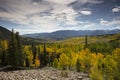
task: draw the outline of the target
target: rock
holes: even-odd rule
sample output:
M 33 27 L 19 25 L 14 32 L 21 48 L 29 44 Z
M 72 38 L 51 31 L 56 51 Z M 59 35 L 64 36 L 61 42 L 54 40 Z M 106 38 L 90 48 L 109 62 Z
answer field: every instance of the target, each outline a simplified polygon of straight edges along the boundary
M 62 71 L 52 68 L 49 69 L 49 67 L 41 69 L 29 70 L 20 70 L 14 71 L 2 72 L 1 70 L 0 75 L 0 80 L 90 80 L 87 76 L 87 74 L 75 72 L 76 71 L 68 71 L 66 72 Z
M 57 78 L 55 77 L 51 77 L 51 80 L 57 80 Z
M 82 80 L 83 78 L 82 77 L 78 77 L 77 80 Z

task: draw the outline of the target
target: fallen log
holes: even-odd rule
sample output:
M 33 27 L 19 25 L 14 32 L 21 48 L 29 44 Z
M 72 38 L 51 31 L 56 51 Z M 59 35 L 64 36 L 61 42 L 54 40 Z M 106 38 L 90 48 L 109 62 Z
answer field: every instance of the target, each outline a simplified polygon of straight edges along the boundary
M 12 66 L 10 65 L 2 67 L 1 66 L 0 71 L 1 71 L 6 69 Z

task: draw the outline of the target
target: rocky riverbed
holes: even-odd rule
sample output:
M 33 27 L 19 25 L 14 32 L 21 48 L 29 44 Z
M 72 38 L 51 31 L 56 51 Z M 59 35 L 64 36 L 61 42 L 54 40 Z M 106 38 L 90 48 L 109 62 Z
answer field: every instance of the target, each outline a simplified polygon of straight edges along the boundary
M 83 72 L 79 73 L 74 71 L 63 71 L 52 68 L 42 68 L 44 69 L 40 69 L 28 70 L 21 70 L 13 71 L 9 71 L 3 72 L 5 71 L 0 71 L 0 80 L 91 80 L 88 78 L 88 74 L 82 73 Z

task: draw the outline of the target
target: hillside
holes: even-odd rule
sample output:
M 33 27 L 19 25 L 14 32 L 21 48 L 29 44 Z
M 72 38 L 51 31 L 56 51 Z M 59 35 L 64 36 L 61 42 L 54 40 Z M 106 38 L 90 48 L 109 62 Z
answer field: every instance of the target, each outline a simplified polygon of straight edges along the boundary
M 94 36 L 88 36 L 88 44 L 91 43 L 105 42 L 111 42 L 116 41 L 120 42 L 120 33 L 116 34 L 109 35 L 111 34 L 104 35 Z M 75 37 L 69 38 L 55 42 L 57 43 L 70 44 L 83 44 L 84 46 L 85 38 L 86 37 L 83 36 L 79 37 Z
M 40 39 L 27 37 L 23 37 L 21 36 L 22 43 L 26 45 L 29 45 L 33 43 L 37 44 L 44 43 L 46 41 L 47 42 L 51 42 L 51 40 L 44 39 Z M 10 31 L 7 29 L 1 26 L 0 27 L 0 40 L 9 40 L 10 39 L 11 31 Z
M 10 39 L 10 37 L 11 31 L 10 31 L 7 29 L 1 26 L 0 27 L 0 40 L 3 40 Z
M 49 39 L 60 40 L 72 37 L 81 36 L 90 35 L 88 36 L 102 35 L 109 34 L 113 34 L 120 33 L 120 30 L 118 29 L 114 29 L 116 30 L 78 30 L 80 31 L 72 30 L 65 30 L 57 31 L 50 33 L 43 33 L 29 34 L 21 35 L 25 37 L 39 38 L 45 39 L 45 38 Z
M 25 44 L 32 44 L 33 42 L 37 44 L 43 43 L 45 42 L 50 43 L 54 41 L 56 42 L 56 40 L 58 40 L 57 43 L 60 43 L 73 44 L 71 43 L 76 44 L 80 44 L 84 43 L 84 35 L 88 35 L 88 41 L 89 43 L 102 42 L 111 41 L 120 40 L 120 30 L 116 29 L 117 30 L 88 30 L 80 31 L 70 30 L 58 31 L 50 33 L 44 33 L 30 34 L 22 35 L 21 40 L 22 38 L 22 43 Z M 8 40 L 10 37 L 11 31 L 10 31 L 7 29 L 1 26 L 0 27 L 0 40 Z M 116 34 L 117 33 L 119 34 Z

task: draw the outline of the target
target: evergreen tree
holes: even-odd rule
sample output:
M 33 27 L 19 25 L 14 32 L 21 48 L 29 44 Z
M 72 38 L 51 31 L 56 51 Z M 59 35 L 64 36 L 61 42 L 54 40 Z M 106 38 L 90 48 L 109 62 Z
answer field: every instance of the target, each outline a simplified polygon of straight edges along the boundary
M 27 57 L 25 63 L 26 61 L 26 67 L 29 67 L 30 65 L 28 58 Z
M 16 37 L 17 45 L 17 49 L 19 57 L 19 66 L 23 66 L 24 61 L 25 57 L 23 52 L 23 48 L 19 34 L 19 32 L 16 32 L 15 37 Z
M 43 54 L 44 52 L 43 57 L 43 63 L 44 61 L 43 65 L 46 66 L 47 66 L 47 65 L 48 61 L 47 63 L 48 58 L 47 60 L 48 56 L 46 49 L 46 44 L 44 42 Z
M 85 37 L 85 48 L 89 47 L 88 46 L 87 35 Z
M 37 48 L 38 51 L 38 55 L 40 61 L 40 53 L 41 55 L 40 51 L 40 47 L 38 45 L 38 50 Z
M 35 44 L 33 43 L 31 47 L 33 55 L 33 64 L 35 64 L 36 54 L 37 56 L 37 50 Z
M 8 49 L 8 64 L 14 66 L 18 66 L 19 65 L 19 61 L 18 58 L 19 58 L 17 50 L 17 41 L 15 37 L 14 30 L 12 28 L 11 38 L 9 42 Z
M 20 39 L 19 32 L 15 32 L 17 33 L 15 34 L 13 29 L 12 28 L 11 38 L 8 45 L 8 57 L 7 55 L 8 59 L 8 64 L 14 66 L 23 66 L 24 60 L 25 60 L 25 56 L 23 52 L 23 47 Z
M 37 51 L 38 49 L 38 58 L 41 63 L 40 67 L 42 65 L 42 61 L 41 56 L 40 48 L 39 45 Z
M 1 52 L 1 63 L 2 65 L 6 65 L 7 64 L 6 60 L 7 58 L 7 54 L 6 50 L 2 51 Z
M 44 54 L 41 53 L 41 50 L 39 45 L 38 48 L 38 56 L 40 63 L 40 67 L 44 67 Z
M 76 66 L 77 73 L 78 72 L 82 71 L 80 70 L 81 64 L 79 59 L 77 59 Z

